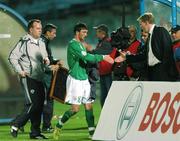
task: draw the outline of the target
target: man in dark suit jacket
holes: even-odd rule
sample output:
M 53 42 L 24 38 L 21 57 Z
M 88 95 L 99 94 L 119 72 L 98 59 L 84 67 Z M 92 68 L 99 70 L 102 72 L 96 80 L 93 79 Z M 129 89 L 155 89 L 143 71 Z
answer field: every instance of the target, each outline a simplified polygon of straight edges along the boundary
M 152 13 L 145 13 L 145 14 L 141 16 L 137 19 L 139 23 L 142 30 L 149 33 L 149 38 L 145 49 L 144 54 L 140 54 L 136 56 L 129 55 L 125 55 L 120 57 L 115 60 L 116 61 L 120 62 L 126 60 L 130 62 L 140 61 L 142 59 L 146 59 L 147 63 L 148 79 L 151 81 L 171 81 L 176 80 L 177 74 L 177 72 L 173 58 L 173 54 L 172 47 L 171 49 L 172 43 L 171 38 L 167 30 L 163 27 L 159 27 L 154 24 L 154 17 Z

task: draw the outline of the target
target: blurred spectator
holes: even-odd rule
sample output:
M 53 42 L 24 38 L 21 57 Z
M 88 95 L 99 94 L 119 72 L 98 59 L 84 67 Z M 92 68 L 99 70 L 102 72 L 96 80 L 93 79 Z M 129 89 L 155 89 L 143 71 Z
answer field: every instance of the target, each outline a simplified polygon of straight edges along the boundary
M 146 32 L 142 30 L 141 31 L 141 39 L 142 45 L 143 45 L 147 44 L 148 40 L 148 36 L 149 36 L 148 32 Z
M 129 53 L 127 54 L 131 54 L 135 55 L 140 51 L 141 47 L 141 43 L 138 39 L 137 41 L 137 28 L 133 25 L 131 25 L 127 28 L 129 28 L 130 38 L 129 43 L 130 45 L 127 49 L 123 50 Z M 140 68 L 138 68 L 142 65 L 139 63 L 129 63 L 127 66 L 126 70 L 126 74 L 129 79 L 132 80 L 138 80 L 140 76 Z
M 139 65 L 140 69 L 139 68 L 140 71 L 140 75 L 138 80 L 141 81 L 147 81 L 148 79 L 147 64 L 146 60 L 141 60 L 143 61 L 139 61 L 140 67 Z M 141 47 L 139 51 L 138 50 L 138 54 L 145 54 L 145 50 L 147 47 L 148 41 L 149 33 L 145 32 L 146 31 L 141 30 Z
M 176 25 L 175 27 L 171 28 L 171 34 L 173 41 L 173 47 L 174 57 L 176 64 L 177 69 L 179 73 L 178 78 L 179 81 L 180 79 L 180 25 Z

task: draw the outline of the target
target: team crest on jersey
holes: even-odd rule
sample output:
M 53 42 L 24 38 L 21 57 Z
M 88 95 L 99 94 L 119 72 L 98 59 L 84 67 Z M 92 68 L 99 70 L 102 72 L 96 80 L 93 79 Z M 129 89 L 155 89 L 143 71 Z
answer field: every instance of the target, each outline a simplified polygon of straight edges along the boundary
M 87 54 L 87 52 L 85 51 L 81 51 L 81 54 L 84 56 L 88 55 Z
M 35 90 L 33 89 L 31 89 L 30 92 L 32 94 L 34 94 Z

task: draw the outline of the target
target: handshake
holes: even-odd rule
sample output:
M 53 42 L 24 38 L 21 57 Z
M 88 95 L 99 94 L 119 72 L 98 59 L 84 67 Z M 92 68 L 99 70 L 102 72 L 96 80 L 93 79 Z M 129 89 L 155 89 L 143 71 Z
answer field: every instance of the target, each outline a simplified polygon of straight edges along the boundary
M 114 59 L 109 55 L 105 55 L 103 60 L 104 60 L 110 63 L 111 64 L 113 64 L 115 62 L 120 63 L 126 60 L 126 54 L 130 54 L 127 52 L 123 52 L 121 51 L 119 56 Z
M 120 63 L 126 60 L 126 54 L 131 54 L 128 52 L 124 52 L 120 51 L 120 55 L 117 57 L 116 57 L 114 61 L 118 63 Z

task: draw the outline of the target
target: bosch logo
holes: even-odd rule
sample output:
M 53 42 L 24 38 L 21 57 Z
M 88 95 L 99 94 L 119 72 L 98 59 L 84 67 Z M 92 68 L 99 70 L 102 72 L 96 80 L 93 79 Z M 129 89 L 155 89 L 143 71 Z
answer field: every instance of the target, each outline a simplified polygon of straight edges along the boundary
M 116 136 L 117 140 L 121 140 L 127 133 L 131 126 L 137 114 L 141 101 L 143 93 L 143 88 L 142 84 L 138 84 L 130 93 L 123 107 L 121 114 L 120 113 L 117 129 Z
M 170 92 L 165 93 L 167 94 L 162 94 L 155 92 L 157 93 L 153 93 L 149 103 L 145 112 L 143 118 L 141 122 L 138 130 L 141 132 L 145 131 L 149 131 L 152 133 L 156 132 L 159 128 L 160 133 L 164 134 L 169 131 L 170 132 L 173 134 L 177 134 L 180 130 L 180 92 L 178 92 L 175 96 Z

